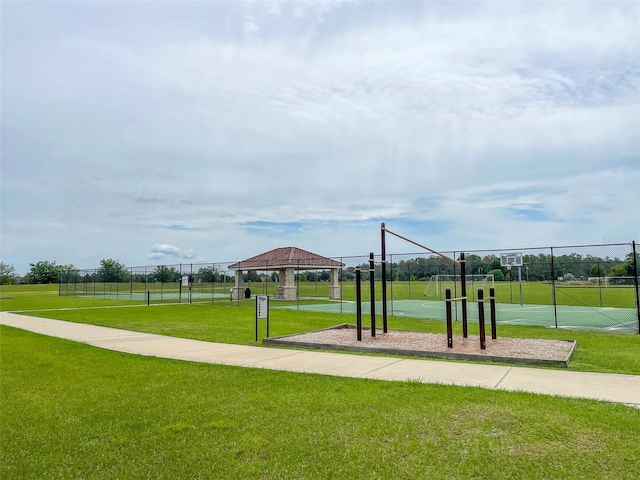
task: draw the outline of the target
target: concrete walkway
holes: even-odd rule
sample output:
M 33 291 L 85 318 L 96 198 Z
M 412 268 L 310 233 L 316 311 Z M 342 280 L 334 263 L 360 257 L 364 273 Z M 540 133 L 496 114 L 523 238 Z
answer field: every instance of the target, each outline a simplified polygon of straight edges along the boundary
M 414 381 L 465 386 L 473 386 L 500 390 L 529 392 L 543 394 L 595 399 L 627 404 L 640 408 L 640 376 L 634 375 L 594 373 L 439 361 L 401 359 L 389 357 L 354 355 L 225 344 L 186 339 L 28 316 L 0 312 L 0 324 L 14 327 L 49 336 L 62 338 L 120 352 L 198 362 L 328 375 L 396 381 Z

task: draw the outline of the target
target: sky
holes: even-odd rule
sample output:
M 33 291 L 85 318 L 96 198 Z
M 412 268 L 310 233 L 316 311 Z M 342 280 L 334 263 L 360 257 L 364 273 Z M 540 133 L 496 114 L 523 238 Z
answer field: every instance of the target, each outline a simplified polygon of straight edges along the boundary
M 592 244 L 640 241 L 640 2 L 553 2 L 251 1 L 1 1 L 0 168 L 1 178 L 1 260 L 23 275 L 32 263 L 44 260 L 84 268 L 97 268 L 101 259 L 116 259 L 127 266 L 238 261 L 278 247 L 294 246 L 332 258 L 380 251 L 380 225 L 440 251 Z M 394 237 L 387 245 L 387 253 L 414 252 L 417 248 Z

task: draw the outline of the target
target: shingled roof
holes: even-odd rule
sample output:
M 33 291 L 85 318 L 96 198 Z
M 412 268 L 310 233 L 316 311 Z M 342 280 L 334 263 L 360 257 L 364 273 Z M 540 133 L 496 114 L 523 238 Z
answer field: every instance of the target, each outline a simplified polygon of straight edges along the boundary
M 337 268 L 345 265 L 339 262 L 296 247 L 281 247 L 255 256 L 243 261 L 235 263 L 229 266 L 229 269 L 240 270 L 254 270 L 286 268 L 309 269 L 309 267 L 318 268 Z

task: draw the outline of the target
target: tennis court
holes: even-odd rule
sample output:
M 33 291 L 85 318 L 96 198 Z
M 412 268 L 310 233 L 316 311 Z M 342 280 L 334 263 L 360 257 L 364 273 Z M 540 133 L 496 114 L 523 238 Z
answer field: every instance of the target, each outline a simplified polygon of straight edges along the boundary
M 78 295 L 78 297 L 91 298 L 99 298 L 119 300 L 129 300 L 143 302 L 147 302 L 147 293 L 143 292 L 134 292 L 130 293 L 126 292 L 120 293 L 108 293 L 92 295 Z M 150 302 L 156 302 L 169 301 L 176 302 L 180 300 L 184 302 L 188 301 L 189 296 L 188 292 L 181 293 L 168 291 L 170 292 L 156 293 L 150 293 Z M 192 292 L 191 296 L 192 300 L 210 300 L 217 298 L 229 300 L 230 296 L 228 293 Z
M 573 306 L 525 304 L 498 304 L 496 306 L 496 319 L 498 323 L 505 324 L 600 331 L 623 333 L 638 333 L 638 322 L 635 309 L 631 308 Z M 445 301 L 409 300 L 396 300 L 387 304 L 388 315 L 430 319 L 445 320 Z M 337 302 L 333 303 L 285 306 L 271 306 L 276 309 L 295 309 L 322 312 L 356 314 L 356 302 Z M 478 303 L 468 302 L 468 321 L 478 323 Z M 453 311 L 454 320 L 462 321 L 461 302 L 454 302 L 458 304 Z M 369 315 L 371 306 L 369 302 L 362 302 L 362 315 Z M 376 302 L 376 316 L 382 316 L 382 302 Z M 489 320 L 489 305 L 486 301 L 485 310 L 485 320 Z

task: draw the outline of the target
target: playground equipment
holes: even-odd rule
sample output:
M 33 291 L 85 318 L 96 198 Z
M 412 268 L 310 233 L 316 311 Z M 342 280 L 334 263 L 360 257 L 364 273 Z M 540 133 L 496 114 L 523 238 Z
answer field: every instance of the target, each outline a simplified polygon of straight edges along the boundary
M 447 343 L 449 348 L 453 348 L 452 317 L 452 302 L 461 300 L 463 338 L 468 338 L 467 296 L 466 287 L 466 267 L 465 254 L 461 252 L 459 260 L 454 259 L 389 230 L 383 221 L 381 225 L 381 256 L 382 290 L 382 312 L 383 332 L 387 334 L 388 328 L 386 286 L 386 238 L 384 234 L 388 233 L 437 255 L 460 266 L 461 296 L 456 298 L 452 298 L 451 288 L 446 288 L 446 301 Z M 371 317 L 371 336 L 376 337 L 375 279 L 374 253 L 372 251 L 369 256 L 369 273 Z M 361 287 L 361 269 L 358 265 L 355 270 L 356 292 L 356 320 L 357 340 L 362 342 L 362 310 Z M 480 349 L 486 349 L 484 313 L 484 289 L 479 287 L 478 292 L 479 326 L 480 330 Z M 495 291 L 492 285 L 490 289 L 490 311 L 492 339 L 497 339 L 496 324 Z
M 485 314 L 484 309 L 484 291 L 482 287 L 477 290 L 478 317 L 480 344 L 480 349 L 486 349 Z M 447 346 L 453 349 L 452 316 L 452 304 L 453 300 L 450 288 L 446 288 L 445 293 L 447 333 Z M 497 339 L 495 289 L 491 286 L 489 295 L 490 305 L 490 313 L 491 335 L 491 339 Z
M 439 256 L 444 259 L 460 266 L 461 271 L 460 275 L 461 285 L 461 296 L 453 299 L 455 301 L 461 301 L 463 334 L 464 339 L 468 337 L 467 304 L 466 279 L 466 267 L 465 254 L 461 252 L 459 261 L 432 249 L 394 232 L 385 227 L 385 223 L 381 222 L 381 246 L 382 268 L 383 323 L 383 330 L 386 334 L 387 328 L 386 293 L 386 245 L 385 233 L 388 233 Z

